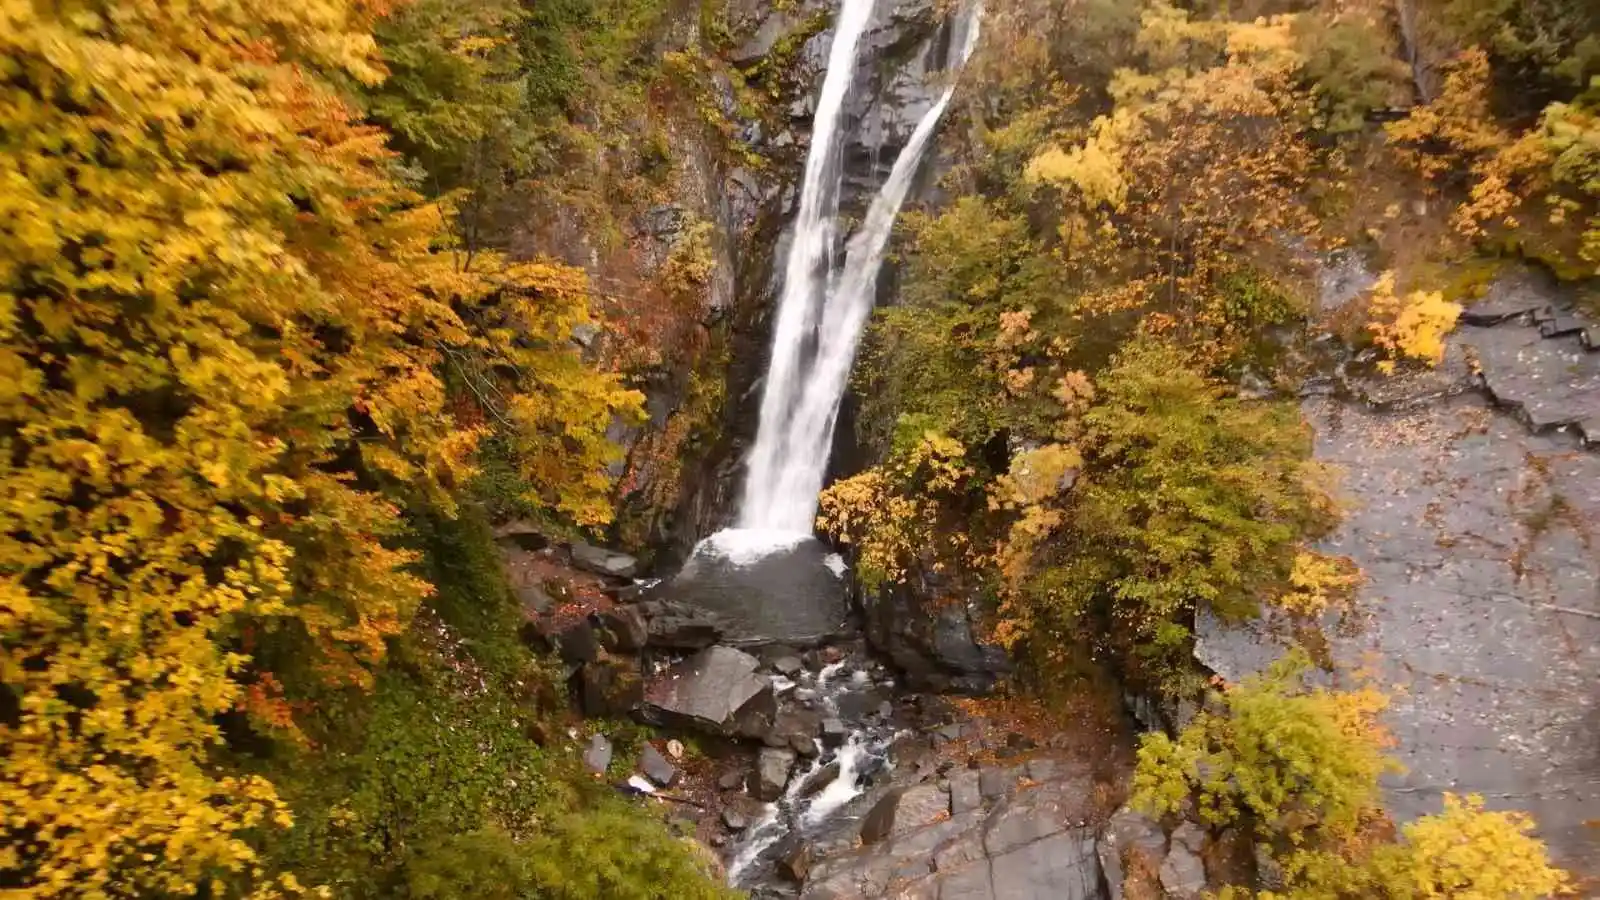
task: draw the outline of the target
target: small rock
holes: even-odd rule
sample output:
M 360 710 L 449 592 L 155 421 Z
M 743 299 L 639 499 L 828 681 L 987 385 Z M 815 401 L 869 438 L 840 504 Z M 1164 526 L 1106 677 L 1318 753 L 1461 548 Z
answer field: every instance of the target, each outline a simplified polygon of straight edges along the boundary
M 749 788 L 751 794 L 762 801 L 775 801 L 782 795 L 794 763 L 795 755 L 793 750 L 764 747 L 759 751 L 755 769 L 751 773 Z
M 779 875 L 787 880 L 797 884 L 804 882 L 811 868 L 813 853 L 810 843 L 795 836 L 785 840 L 785 845 L 780 846 L 776 862 Z
M 646 743 L 640 753 L 638 761 L 639 767 L 650 780 L 661 787 L 668 787 L 677 779 L 678 771 L 653 745 Z
M 727 839 L 724 835 L 718 834 L 713 834 L 710 839 L 710 844 L 714 847 L 720 848 L 726 845 Z
M 732 769 L 725 772 L 718 778 L 717 783 L 718 787 L 723 790 L 734 790 L 739 788 L 746 783 L 746 775 L 743 771 L 736 769 Z
M 583 542 L 574 542 L 569 546 L 574 567 L 600 575 L 621 578 L 632 578 L 638 571 L 638 561 L 632 556 L 593 546 Z
M 815 758 L 819 753 L 819 748 L 815 739 L 809 736 L 796 734 L 790 736 L 790 746 L 801 758 Z
M 799 656 L 787 655 L 779 657 L 772 662 L 772 669 L 778 673 L 788 677 L 793 677 L 802 670 L 803 664 Z
M 686 751 L 682 742 L 676 739 L 670 739 L 666 745 L 668 756 L 675 760 L 681 759 Z
M 877 715 L 881 718 L 887 719 L 893 715 L 894 709 L 892 702 L 885 700 L 880 703 L 877 710 Z
M 596 734 L 591 737 L 583 755 L 583 762 L 587 769 L 596 774 L 604 774 L 608 767 L 613 753 L 613 748 L 611 743 L 604 735 Z
M 835 747 L 843 743 L 848 735 L 848 729 L 842 720 L 836 717 L 824 718 L 821 724 L 821 731 L 823 742 L 830 747 Z
M 807 777 L 799 792 L 801 797 L 809 798 L 819 793 L 834 781 L 838 779 L 841 773 L 841 765 L 838 761 L 834 761 L 817 770 Z
M 951 741 L 960 740 L 963 736 L 963 727 L 961 723 L 951 723 L 936 729 L 935 734 L 942 737 L 946 740 Z
M 738 810 L 731 808 L 726 808 L 722 810 L 721 817 L 723 823 L 729 830 L 736 831 L 742 831 L 749 825 L 748 820 L 743 813 Z

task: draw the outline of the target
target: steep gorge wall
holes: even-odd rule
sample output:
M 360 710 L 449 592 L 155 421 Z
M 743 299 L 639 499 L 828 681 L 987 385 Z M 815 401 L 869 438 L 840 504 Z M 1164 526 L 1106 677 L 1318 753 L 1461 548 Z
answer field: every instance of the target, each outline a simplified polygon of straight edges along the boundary
M 524 234 L 527 252 L 552 251 L 589 271 L 603 302 L 657 296 L 666 313 L 660 322 L 615 321 L 613 330 L 639 332 L 663 352 L 637 370 L 650 421 L 639 427 L 613 431 L 629 454 L 617 467 L 620 515 L 614 542 L 630 549 L 653 551 L 664 564 L 683 557 L 698 539 L 730 522 L 740 485 L 743 458 L 756 429 L 762 379 L 770 352 L 772 316 L 808 142 L 811 116 L 832 36 L 830 26 L 837 4 L 817 1 L 796 6 L 737 1 L 722 11 L 727 34 L 717 36 L 708 94 L 674 99 L 666 117 L 676 176 L 664 201 L 642 206 L 629 197 L 618 198 L 622 238 L 599 247 L 567 208 L 537 210 Z M 950 36 L 929 0 L 882 0 L 865 37 L 846 111 L 846 181 L 841 206 L 848 214 L 863 211 L 940 85 L 935 70 Z M 709 43 L 687 12 L 659 42 L 662 54 L 677 46 Z M 847 420 L 837 431 L 836 460 L 854 460 L 852 431 Z

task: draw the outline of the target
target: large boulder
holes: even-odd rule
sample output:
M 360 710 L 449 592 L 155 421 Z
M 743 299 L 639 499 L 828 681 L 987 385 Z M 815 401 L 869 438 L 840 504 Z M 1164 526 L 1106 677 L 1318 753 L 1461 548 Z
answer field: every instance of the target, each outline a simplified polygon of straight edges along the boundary
M 851 632 L 847 574 L 842 560 L 810 535 L 780 535 L 736 530 L 721 532 L 699 543 L 681 570 L 651 591 L 652 598 L 703 614 L 721 626 L 720 642 L 735 646 L 782 644 L 794 647 L 812 646 Z
M 599 575 L 622 579 L 631 578 L 637 574 L 639 566 L 637 559 L 629 555 L 580 542 L 575 542 L 570 545 L 570 554 L 573 565 L 577 568 Z
M 727 734 L 737 732 L 740 718 L 750 718 L 753 711 L 774 705 L 771 682 L 757 673 L 759 663 L 754 657 L 731 647 L 713 646 L 672 666 L 652 679 L 646 688 L 643 711 L 646 718 L 659 725 L 697 729 L 717 734 Z M 770 727 L 770 714 L 765 723 Z

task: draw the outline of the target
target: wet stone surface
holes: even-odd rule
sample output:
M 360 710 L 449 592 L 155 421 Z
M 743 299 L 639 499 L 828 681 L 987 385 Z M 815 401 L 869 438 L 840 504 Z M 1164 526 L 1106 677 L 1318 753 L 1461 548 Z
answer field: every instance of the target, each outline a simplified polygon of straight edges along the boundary
M 1307 402 L 1319 459 L 1341 468 L 1345 520 L 1323 549 L 1352 557 L 1368 577 L 1351 616 L 1322 623 L 1338 670 L 1373 672 L 1393 696 L 1387 721 L 1399 743 L 1394 752 L 1407 771 L 1387 781 L 1390 806 L 1403 819 L 1437 811 L 1444 792 L 1483 794 L 1489 807 L 1527 810 L 1561 862 L 1582 872 L 1600 868 L 1600 831 L 1588 824 L 1600 809 L 1600 543 L 1600 454 L 1583 450 L 1571 435 L 1531 433 L 1523 423 L 1477 396 L 1465 395 L 1384 414 L 1324 397 Z M 1198 657 L 1222 676 L 1235 680 L 1276 656 L 1285 638 L 1271 617 L 1247 627 L 1228 627 L 1202 616 Z
M 777 643 L 799 648 L 851 633 L 848 591 L 842 562 L 817 540 L 808 538 L 748 560 L 720 551 L 711 543 L 702 544 L 679 572 L 653 590 L 650 596 L 711 616 L 720 626 L 720 643 L 737 646 L 754 646 Z

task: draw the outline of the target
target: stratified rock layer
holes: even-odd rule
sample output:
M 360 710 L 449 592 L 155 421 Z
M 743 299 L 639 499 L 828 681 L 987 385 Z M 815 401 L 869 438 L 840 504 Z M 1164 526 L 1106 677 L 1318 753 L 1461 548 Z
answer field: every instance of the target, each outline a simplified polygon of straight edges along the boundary
M 1388 780 L 1389 804 L 1403 819 L 1439 810 L 1443 792 L 1481 793 L 1490 807 L 1527 810 L 1562 863 L 1582 871 L 1600 867 L 1600 832 L 1589 824 L 1600 807 L 1600 514 L 1600 455 L 1582 448 L 1600 435 L 1600 343 L 1591 342 L 1589 326 L 1534 282 L 1520 277 L 1499 282 L 1484 301 L 1468 309 L 1439 370 L 1357 386 L 1363 405 L 1321 396 L 1306 403 L 1316 434 L 1316 457 L 1341 471 L 1345 520 L 1323 549 L 1352 557 L 1368 578 L 1351 616 L 1322 622 L 1339 669 L 1373 671 L 1393 697 L 1388 719 L 1405 772 Z M 1228 626 L 1203 613 L 1197 622 L 1198 658 L 1229 680 L 1259 669 L 1283 651 L 1286 623 L 1271 616 L 1247 626 Z

